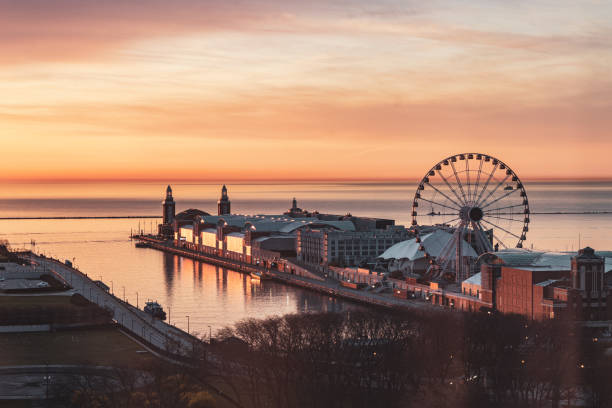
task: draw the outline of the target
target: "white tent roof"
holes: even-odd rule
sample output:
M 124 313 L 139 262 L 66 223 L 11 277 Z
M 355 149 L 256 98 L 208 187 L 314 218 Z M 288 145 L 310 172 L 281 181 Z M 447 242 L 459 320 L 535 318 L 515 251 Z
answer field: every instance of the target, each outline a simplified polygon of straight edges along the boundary
M 379 258 L 388 259 L 407 259 L 412 261 L 425 257 L 424 252 L 419 250 L 420 244 L 416 242 L 416 238 L 409 240 L 400 242 L 392 246 L 383 253 Z M 453 237 L 453 234 L 447 232 L 442 230 L 436 230 L 422 237 L 422 244 L 427 252 L 434 257 L 439 256 L 442 251 Z M 479 256 L 475 251 L 466 241 L 462 241 L 462 251 L 464 256 L 477 258 Z

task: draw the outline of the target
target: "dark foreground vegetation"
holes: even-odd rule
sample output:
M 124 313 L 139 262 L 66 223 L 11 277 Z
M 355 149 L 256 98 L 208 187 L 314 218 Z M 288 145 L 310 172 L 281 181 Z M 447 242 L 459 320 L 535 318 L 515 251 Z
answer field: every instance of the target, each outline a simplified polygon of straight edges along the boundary
M 612 388 L 607 384 L 612 375 L 612 362 L 604 353 L 612 344 L 573 323 L 558 321 L 528 322 L 519 317 L 480 313 L 468 314 L 442 312 L 414 314 L 360 311 L 343 314 L 313 314 L 291 315 L 263 320 L 247 320 L 221 331 L 211 346 L 196 352 L 192 358 L 193 366 L 163 364 L 138 375 L 123 375 L 110 382 L 86 381 L 83 377 L 57 395 L 65 407 L 230 407 L 338 407 L 564 407 L 571 406 L 612 407 Z
M 604 350 L 612 345 L 571 323 L 558 321 L 528 322 L 517 316 L 457 313 L 385 314 L 374 312 L 353 312 L 349 314 L 294 315 L 260 321 L 248 320 L 222 332 L 223 337 L 234 340 L 232 345 L 220 351 L 219 374 L 247 407 L 549 407 L 570 406 L 580 403 L 590 407 L 612 406 L 612 389 L 605 380 L 612 377 L 612 365 Z

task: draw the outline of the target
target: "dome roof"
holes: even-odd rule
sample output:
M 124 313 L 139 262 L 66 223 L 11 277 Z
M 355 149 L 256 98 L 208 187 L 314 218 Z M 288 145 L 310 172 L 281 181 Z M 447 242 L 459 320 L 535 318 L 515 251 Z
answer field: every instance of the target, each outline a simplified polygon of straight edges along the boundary
M 409 240 L 400 242 L 387 249 L 380 257 L 384 259 L 407 259 L 412 261 L 425 257 L 425 253 L 418 248 L 422 244 L 427 252 L 434 257 L 438 257 L 450 240 L 453 239 L 453 234 L 437 229 L 431 233 L 427 234 L 422 237 L 422 243 L 416 243 L 416 238 Z M 466 256 L 477 258 L 478 254 L 466 241 L 462 241 L 462 253 Z

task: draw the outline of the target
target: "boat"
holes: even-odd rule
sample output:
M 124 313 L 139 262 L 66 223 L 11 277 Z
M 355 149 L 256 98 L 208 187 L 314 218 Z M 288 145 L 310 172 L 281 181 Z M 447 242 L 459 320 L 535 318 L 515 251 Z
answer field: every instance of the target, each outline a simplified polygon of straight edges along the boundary
M 162 319 L 160 320 L 165 320 L 166 318 L 166 313 L 158 302 L 151 301 L 147 301 L 143 310 L 147 313 L 151 315 L 152 317 Z
M 261 271 L 253 271 L 248 274 L 250 275 L 252 280 L 261 280 L 263 277 L 263 275 Z
M 271 275 L 267 272 L 263 271 L 253 271 L 248 273 L 251 277 L 251 280 L 267 280 L 271 279 Z

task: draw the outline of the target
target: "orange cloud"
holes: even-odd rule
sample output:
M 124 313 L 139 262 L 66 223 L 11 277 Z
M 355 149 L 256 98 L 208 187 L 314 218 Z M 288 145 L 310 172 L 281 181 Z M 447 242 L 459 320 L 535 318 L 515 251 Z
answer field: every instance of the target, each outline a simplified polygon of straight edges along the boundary
M 0 133 L 3 143 L 2 180 L 147 179 L 220 180 L 235 179 L 415 179 L 436 160 L 453 152 L 478 150 L 499 156 L 529 177 L 612 177 L 604 165 L 610 145 L 612 82 L 610 78 L 609 28 L 603 23 L 606 13 L 586 7 L 586 21 L 567 28 L 560 23 L 576 11 L 570 3 L 551 11 L 535 4 L 535 12 L 542 11 L 542 24 L 532 25 L 506 3 L 475 2 L 484 7 L 455 7 L 449 2 L 394 4 L 353 0 L 335 6 L 325 2 L 270 1 L 237 2 L 183 0 L 179 1 L 0 0 L 0 48 L 0 94 Z

